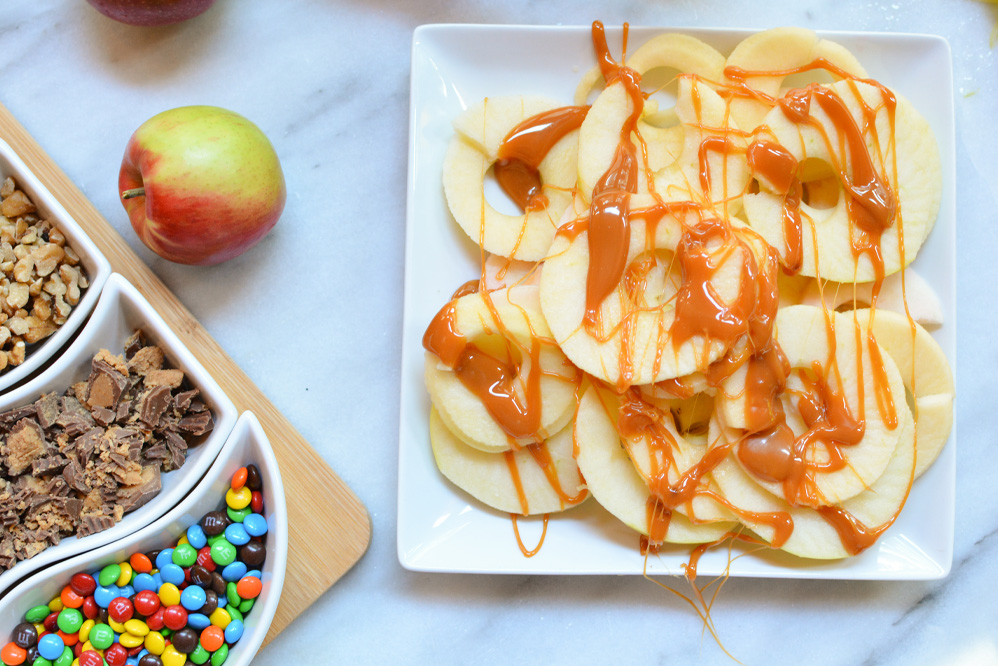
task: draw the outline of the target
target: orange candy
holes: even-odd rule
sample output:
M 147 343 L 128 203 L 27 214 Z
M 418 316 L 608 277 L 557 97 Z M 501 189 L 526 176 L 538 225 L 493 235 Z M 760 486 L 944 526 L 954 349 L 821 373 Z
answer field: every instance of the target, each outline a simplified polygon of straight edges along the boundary
M 0 660 L 5 664 L 11 666 L 18 666 L 25 662 L 27 655 L 26 651 L 11 641 L 0 650 Z
M 234 473 L 231 484 L 232 489 L 238 490 L 246 484 L 248 472 L 246 467 L 241 467 Z
M 70 586 L 65 586 L 60 595 L 60 599 L 65 608 L 79 609 L 83 604 L 84 598 L 76 593 Z
M 200 636 L 200 644 L 207 652 L 216 652 L 224 643 L 224 632 L 219 626 L 211 625 L 203 630 Z
M 67 634 L 61 630 L 57 630 L 57 634 L 63 639 L 64 645 L 68 647 L 72 647 L 76 645 L 79 641 L 79 634 L 77 633 Z
M 135 553 L 130 557 L 129 562 L 133 570 L 137 573 L 148 573 L 152 571 L 152 562 L 145 554 L 139 553 Z
M 238 595 L 243 599 L 254 599 L 259 596 L 262 590 L 262 584 L 260 580 L 253 576 L 246 576 L 237 583 L 236 590 Z

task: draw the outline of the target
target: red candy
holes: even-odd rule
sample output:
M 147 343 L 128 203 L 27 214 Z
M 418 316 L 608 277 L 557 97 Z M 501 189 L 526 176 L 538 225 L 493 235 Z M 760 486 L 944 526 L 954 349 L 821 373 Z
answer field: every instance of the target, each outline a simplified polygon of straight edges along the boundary
M 206 546 L 198 551 L 197 559 L 196 563 L 210 572 L 214 571 L 217 568 L 211 556 L 211 546 Z
M 129 650 L 128 649 L 128 654 L 130 657 L 134 657 L 143 651 L 144 645 L 140 644 L 140 645 Z
M 123 623 L 131 619 L 134 614 L 134 609 L 132 604 L 127 597 L 117 597 L 110 602 L 108 609 L 109 616 L 115 621 L 119 623 Z
M 119 643 L 115 643 L 108 648 L 104 654 L 104 660 L 107 662 L 108 666 L 123 666 L 126 662 L 129 655 L 128 650 Z
M 160 631 L 165 625 L 164 621 L 165 609 L 161 607 L 146 619 L 146 624 L 151 631 Z
M 57 612 L 52 612 L 47 616 L 43 622 L 45 629 L 51 633 L 55 633 L 58 629 L 57 621 L 59 613 Z
M 257 491 L 253 491 L 251 496 L 251 500 L 250 507 L 254 513 L 263 514 L 263 496 L 261 492 Z
M 96 591 L 97 583 L 91 575 L 81 572 L 72 576 L 69 585 L 75 593 L 81 597 L 85 597 L 91 595 Z
M 175 605 L 165 609 L 163 619 L 165 626 L 173 631 L 177 631 L 184 628 L 187 624 L 188 616 L 186 609 L 179 605 Z
M 89 596 L 84 599 L 81 610 L 87 619 L 96 620 L 99 615 L 99 609 L 93 596 Z
M 79 657 L 79 666 L 103 666 L 103 659 L 99 653 L 93 650 L 88 650 L 81 653 Z
M 140 614 L 146 617 L 151 616 L 159 610 L 161 606 L 160 598 L 153 592 L 149 590 L 145 590 L 136 594 L 134 601 L 135 610 Z

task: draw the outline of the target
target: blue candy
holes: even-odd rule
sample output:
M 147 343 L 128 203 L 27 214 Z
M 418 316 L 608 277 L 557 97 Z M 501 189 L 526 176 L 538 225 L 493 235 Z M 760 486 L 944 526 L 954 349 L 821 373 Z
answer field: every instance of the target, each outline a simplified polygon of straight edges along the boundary
M 204 606 L 206 599 L 206 593 L 200 586 L 192 585 L 184 589 L 181 595 L 181 605 L 189 611 L 198 611 Z
M 236 561 L 223 568 L 222 575 L 223 579 L 228 582 L 237 582 L 247 573 L 247 567 L 243 562 Z
M 157 592 L 159 588 L 155 584 L 155 580 L 153 576 L 147 573 L 142 573 L 137 575 L 133 581 L 133 586 L 136 592 L 149 591 Z
M 207 537 L 200 525 L 194 524 L 188 529 L 186 533 L 189 544 L 195 549 L 199 550 L 207 545 Z
M 154 586 L 153 591 L 158 591 L 162 586 L 164 582 L 160 573 L 157 571 L 153 576 L 154 583 L 155 587 Z
M 225 608 L 228 602 L 226 595 L 222 595 L 218 597 L 218 607 L 221 608 Z
M 192 613 L 188 615 L 188 621 L 187 619 L 188 626 L 198 631 L 201 631 L 211 625 L 211 621 L 206 615 L 199 613 Z
M 227 541 L 234 545 L 239 546 L 247 544 L 250 540 L 250 536 L 244 526 L 239 523 L 234 523 L 227 526 L 224 533 Z
M 172 555 L 173 557 L 173 548 L 163 549 L 157 556 L 156 559 L 156 569 L 162 570 L 165 565 L 173 562 Z
M 111 601 L 121 595 L 118 592 L 117 586 L 104 587 L 98 586 L 95 591 L 93 596 L 96 603 L 100 608 L 108 608 Z
M 164 565 L 160 571 L 160 576 L 165 583 L 171 583 L 178 586 L 182 584 L 185 580 L 185 574 L 183 568 L 171 562 L 171 563 Z
M 65 645 L 63 639 L 57 634 L 48 634 L 38 639 L 37 647 L 39 655 L 48 660 L 54 661 L 62 655 L 65 649 Z
M 243 622 L 236 620 L 232 620 L 227 626 L 224 631 L 225 641 L 230 644 L 237 642 L 242 637 L 244 630 Z
M 129 598 L 135 594 L 135 590 L 132 584 L 129 584 L 122 587 L 118 588 L 118 596 Z
M 262 515 L 254 513 L 245 517 L 242 524 L 248 534 L 255 537 L 262 536 L 267 533 L 268 529 L 267 521 Z
M 262 581 L 262 572 L 259 570 L 251 570 L 246 573 L 244 577 L 254 577 Z

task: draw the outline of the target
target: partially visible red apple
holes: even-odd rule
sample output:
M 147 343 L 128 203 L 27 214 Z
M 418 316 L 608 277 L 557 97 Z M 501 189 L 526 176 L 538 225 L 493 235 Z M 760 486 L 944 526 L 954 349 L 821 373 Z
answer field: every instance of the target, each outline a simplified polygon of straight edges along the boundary
M 177 23 L 199 15 L 211 7 L 215 0 L 87 0 L 93 7 L 106 16 L 124 23 L 141 26 L 157 26 Z
M 286 200 L 285 181 L 278 158 L 271 143 L 259 128 L 243 116 L 221 108 L 206 106 L 192 106 L 173 109 L 154 116 L 138 128 L 128 142 L 119 175 L 119 191 L 133 228 L 147 247 L 168 260 L 184 264 L 211 265 L 236 257 L 257 243 L 278 221 Z

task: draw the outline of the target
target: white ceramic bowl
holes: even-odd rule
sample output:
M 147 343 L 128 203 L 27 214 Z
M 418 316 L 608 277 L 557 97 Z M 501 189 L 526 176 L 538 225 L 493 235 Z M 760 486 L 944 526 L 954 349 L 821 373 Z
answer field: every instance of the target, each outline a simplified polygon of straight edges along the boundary
M 67 320 L 55 333 L 35 345 L 29 352 L 24 363 L 18 366 L 9 367 L 0 374 L 0 395 L 29 376 L 48 361 L 72 336 L 81 326 L 95 306 L 103 286 L 111 273 L 110 264 L 96 246 L 49 191 L 42 184 L 7 143 L 0 139 L 0 184 L 9 176 L 13 176 L 19 189 L 23 190 L 36 206 L 41 216 L 54 221 L 64 234 L 68 243 L 79 256 L 88 276 L 89 285 Z
M 59 563 L 28 578 L 0 599 L 0 644 L 6 643 L 13 628 L 23 620 L 24 613 L 33 606 L 45 604 L 58 595 L 74 573 L 81 571 L 91 572 L 110 564 L 124 561 L 135 552 L 146 552 L 172 546 L 180 536 L 206 513 L 224 507 L 224 494 L 236 469 L 251 463 L 256 464 L 261 472 L 268 531 L 266 538 L 267 557 L 262 568 L 263 589 L 257 603 L 246 616 L 244 635 L 230 650 L 225 666 L 243 666 L 249 664 L 262 644 L 276 611 L 284 582 L 287 556 L 287 518 L 284 491 L 278 466 L 269 443 L 255 416 L 249 411 L 242 416 L 201 484 L 177 506 L 162 518 L 117 542 Z
M 187 460 L 182 468 L 162 475 L 162 491 L 142 507 L 128 514 L 114 527 L 81 539 L 69 537 L 32 558 L 18 563 L 0 576 L 0 594 L 28 574 L 52 563 L 107 544 L 132 533 L 162 516 L 179 502 L 201 479 L 218 454 L 237 420 L 238 412 L 227 396 L 152 307 L 125 278 L 115 273 L 108 279 L 91 319 L 65 352 L 37 377 L 0 398 L 0 413 L 36 401 L 42 394 L 54 391 L 61 393 L 74 383 L 86 379 L 90 372 L 92 358 L 102 347 L 116 354 L 121 353 L 125 341 L 137 327 L 142 329 L 148 341 L 161 346 L 170 365 L 183 371 L 191 385 L 200 389 L 200 397 L 214 413 L 214 428 L 200 444 L 189 449 Z

